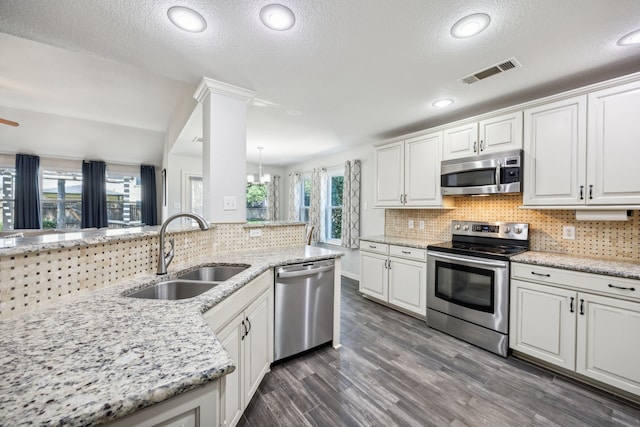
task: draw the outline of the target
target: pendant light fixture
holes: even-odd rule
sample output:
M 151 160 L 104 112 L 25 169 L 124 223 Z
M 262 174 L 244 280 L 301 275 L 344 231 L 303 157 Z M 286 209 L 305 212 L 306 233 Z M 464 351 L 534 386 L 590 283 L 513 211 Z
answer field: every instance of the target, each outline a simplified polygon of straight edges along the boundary
M 253 174 L 249 174 L 247 175 L 247 179 L 248 183 L 253 184 L 265 184 L 270 182 L 271 178 L 270 174 L 263 174 L 262 171 L 262 163 L 261 159 L 262 151 L 265 148 L 260 146 L 256 148 L 259 150 L 259 172 L 258 181 L 255 180 L 255 176 Z

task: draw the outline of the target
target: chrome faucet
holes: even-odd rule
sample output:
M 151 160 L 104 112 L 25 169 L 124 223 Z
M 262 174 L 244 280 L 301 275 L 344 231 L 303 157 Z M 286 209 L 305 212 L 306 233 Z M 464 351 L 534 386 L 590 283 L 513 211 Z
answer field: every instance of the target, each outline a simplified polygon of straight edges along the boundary
M 165 220 L 160 230 L 159 237 L 159 255 L 157 275 L 163 275 L 167 274 L 167 268 L 173 259 L 174 257 L 174 237 L 169 238 L 170 248 L 169 252 L 165 255 L 164 247 L 165 235 L 168 224 L 175 219 L 181 217 L 187 217 L 196 221 L 200 227 L 201 230 L 208 230 L 209 226 L 204 218 L 199 215 L 192 213 L 177 213 Z

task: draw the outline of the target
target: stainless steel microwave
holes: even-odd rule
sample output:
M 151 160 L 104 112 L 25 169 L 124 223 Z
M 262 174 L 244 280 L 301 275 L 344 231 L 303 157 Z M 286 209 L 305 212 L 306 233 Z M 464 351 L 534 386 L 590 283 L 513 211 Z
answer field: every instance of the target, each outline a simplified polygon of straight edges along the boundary
M 521 192 L 522 164 L 523 150 L 518 150 L 508 151 L 445 161 L 441 162 L 441 194 L 446 195 L 477 195 L 515 193 Z

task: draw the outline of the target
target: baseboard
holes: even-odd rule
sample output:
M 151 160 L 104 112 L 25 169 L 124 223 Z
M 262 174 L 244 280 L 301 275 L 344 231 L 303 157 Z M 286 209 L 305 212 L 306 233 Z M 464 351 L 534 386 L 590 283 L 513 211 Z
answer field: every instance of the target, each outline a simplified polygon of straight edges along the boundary
M 359 282 L 360 280 L 360 276 L 342 270 L 341 273 L 341 275 L 345 277 Z

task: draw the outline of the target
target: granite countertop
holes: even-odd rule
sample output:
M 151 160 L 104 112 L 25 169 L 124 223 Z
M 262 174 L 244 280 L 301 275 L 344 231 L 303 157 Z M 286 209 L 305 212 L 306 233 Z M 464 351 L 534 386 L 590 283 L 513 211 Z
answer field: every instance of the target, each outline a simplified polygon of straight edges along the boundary
M 194 259 L 188 268 L 204 264 L 250 264 L 251 267 L 211 290 L 193 298 L 176 301 L 148 300 L 122 296 L 160 281 L 175 278 L 177 270 L 169 268 L 170 274 L 162 277 L 149 275 L 76 297 L 40 310 L 0 321 L 0 425 L 14 426 L 25 425 L 87 425 L 108 422 L 209 383 L 234 370 L 234 363 L 206 323 L 201 314 L 269 269 L 281 265 L 340 257 L 342 253 L 311 246 L 298 246 L 264 251 L 245 251 L 217 254 L 214 259 Z
M 617 277 L 633 279 L 640 279 L 640 263 L 631 261 L 624 261 L 609 259 L 570 255 L 571 254 L 529 251 L 512 257 L 510 261 L 529 264 L 533 264 L 543 266 L 560 268 L 582 272 L 606 275 Z
M 368 241 L 372 242 L 389 244 L 415 248 L 422 249 L 427 249 L 427 246 L 433 244 L 442 242 L 439 240 L 430 240 L 411 238 L 394 236 L 386 235 L 378 235 L 372 236 L 361 237 L 360 240 Z

